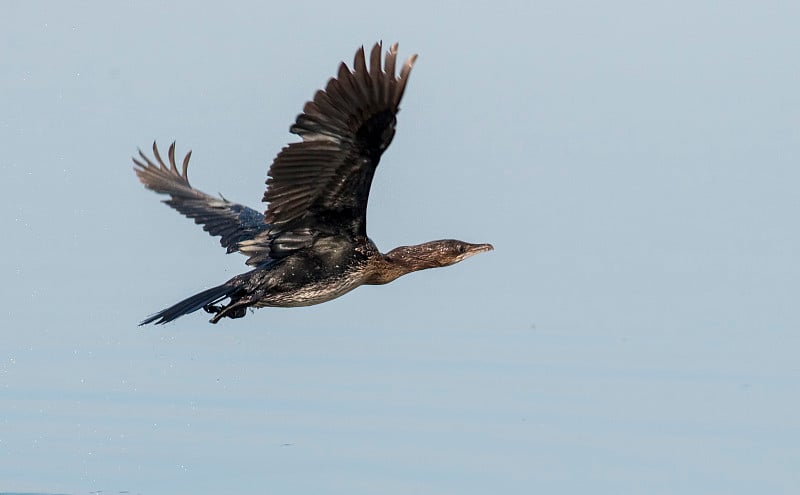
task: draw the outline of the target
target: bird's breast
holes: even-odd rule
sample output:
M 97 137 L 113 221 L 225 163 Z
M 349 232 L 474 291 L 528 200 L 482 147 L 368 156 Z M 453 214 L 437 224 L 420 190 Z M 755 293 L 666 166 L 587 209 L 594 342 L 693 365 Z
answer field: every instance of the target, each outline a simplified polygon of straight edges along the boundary
M 324 277 L 306 281 L 300 284 L 293 284 L 285 290 L 276 288 L 268 293 L 257 306 L 290 307 L 311 306 L 335 299 L 364 284 L 363 270 L 350 270 Z

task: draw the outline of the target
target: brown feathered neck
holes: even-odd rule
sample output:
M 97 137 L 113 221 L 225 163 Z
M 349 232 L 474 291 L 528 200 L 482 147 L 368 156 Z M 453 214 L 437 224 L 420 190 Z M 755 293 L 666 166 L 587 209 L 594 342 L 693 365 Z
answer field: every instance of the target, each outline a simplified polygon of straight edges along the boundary
M 375 285 L 386 284 L 406 274 L 426 269 L 448 266 L 459 262 L 478 253 L 489 251 L 493 249 L 492 244 L 472 244 L 456 240 L 448 239 L 427 242 L 422 244 L 410 246 L 402 246 L 380 255 L 372 260 L 366 284 Z

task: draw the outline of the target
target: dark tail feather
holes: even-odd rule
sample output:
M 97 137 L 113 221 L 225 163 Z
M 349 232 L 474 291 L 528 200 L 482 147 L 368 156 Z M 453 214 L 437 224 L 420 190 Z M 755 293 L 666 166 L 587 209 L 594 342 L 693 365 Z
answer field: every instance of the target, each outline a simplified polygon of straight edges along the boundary
M 174 320 L 181 316 L 191 313 L 200 309 L 209 304 L 213 304 L 232 295 L 240 289 L 227 284 L 223 284 L 206 290 L 190 297 L 145 319 L 139 324 L 140 326 L 152 323 L 159 324 L 164 324 Z

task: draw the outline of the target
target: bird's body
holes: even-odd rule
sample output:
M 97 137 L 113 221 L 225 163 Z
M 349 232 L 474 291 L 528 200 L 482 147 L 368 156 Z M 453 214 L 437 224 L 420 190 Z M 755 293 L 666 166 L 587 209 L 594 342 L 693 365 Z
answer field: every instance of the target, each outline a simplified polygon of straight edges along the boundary
M 314 305 L 334 299 L 368 282 L 369 261 L 380 255 L 376 246 L 368 239 L 354 242 L 336 237 L 328 237 L 318 241 L 312 246 L 295 255 L 277 261 L 266 270 L 258 268 L 245 275 L 248 282 L 256 287 L 253 294 L 253 307 L 297 307 Z
M 212 235 L 217 235 L 228 252 L 240 252 L 248 257 L 247 264 L 255 268 L 220 285 L 197 294 L 146 319 L 142 323 L 164 323 L 202 308 L 215 315 L 210 322 L 215 323 L 224 317 L 236 318 L 244 316 L 248 307 L 292 307 L 318 304 L 336 298 L 362 285 L 387 283 L 409 272 L 453 264 L 474 254 L 492 249 L 490 244 L 471 244 L 454 240 L 434 241 L 415 246 L 403 246 L 383 255 L 366 235 L 366 208 L 372 178 L 381 156 L 394 136 L 398 107 L 416 56 L 409 58 L 395 78 L 397 45 L 392 45 L 381 68 L 381 45 L 375 44 L 367 61 L 363 48 L 356 53 L 353 73 L 342 63 L 338 75 L 306 105 L 290 130 L 304 139 L 284 147 L 271 166 L 264 201 L 270 204 L 265 214 L 222 198 L 215 198 L 191 187 L 186 174 L 191 153 L 185 156 L 180 172 L 176 164 L 174 144 L 169 148 L 168 166 L 153 144 L 154 162 L 140 151 L 135 170 L 146 188 L 171 196 L 166 203 L 204 227 Z M 229 298 L 227 305 L 217 304 Z

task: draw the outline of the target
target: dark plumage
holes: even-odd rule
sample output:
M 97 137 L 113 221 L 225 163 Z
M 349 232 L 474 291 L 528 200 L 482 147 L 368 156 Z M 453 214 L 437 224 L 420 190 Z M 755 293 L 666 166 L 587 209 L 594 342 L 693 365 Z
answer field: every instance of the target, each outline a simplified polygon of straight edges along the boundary
M 492 249 L 490 244 L 471 244 L 455 240 L 444 240 L 397 248 L 384 255 L 366 235 L 366 210 L 372 178 L 382 154 L 390 144 L 395 132 L 396 116 L 416 55 L 409 58 L 401 67 L 399 76 L 395 76 L 397 45 L 390 47 L 381 68 L 381 44 L 374 44 L 367 61 L 363 47 L 356 52 L 353 72 L 342 62 L 336 76 L 307 103 L 289 130 L 303 139 L 283 148 L 270 167 L 264 201 L 270 203 L 265 214 L 222 198 L 216 198 L 190 187 L 187 174 L 191 151 L 184 157 L 180 171 L 176 164 L 174 142 L 169 149 L 167 166 L 153 143 L 154 161 L 140 151 L 134 170 L 143 184 L 153 191 L 171 196 L 165 203 L 192 219 L 212 235 L 220 237 L 220 243 L 229 253 L 236 251 L 248 256 L 247 264 L 255 268 L 220 285 L 195 295 L 145 319 L 142 323 L 165 323 L 202 308 L 215 315 L 210 321 L 215 323 L 224 317 L 237 318 L 244 316 L 248 307 L 313 305 L 335 298 L 361 285 L 387 283 L 408 272 L 454 264 L 472 255 Z

